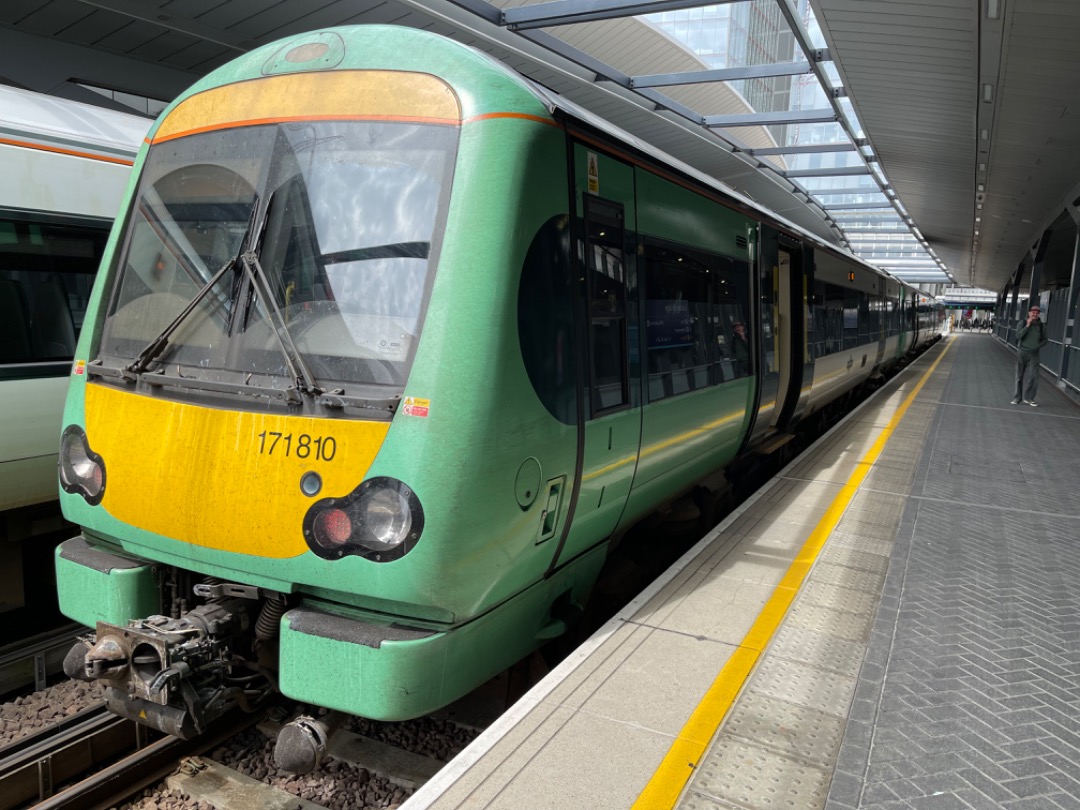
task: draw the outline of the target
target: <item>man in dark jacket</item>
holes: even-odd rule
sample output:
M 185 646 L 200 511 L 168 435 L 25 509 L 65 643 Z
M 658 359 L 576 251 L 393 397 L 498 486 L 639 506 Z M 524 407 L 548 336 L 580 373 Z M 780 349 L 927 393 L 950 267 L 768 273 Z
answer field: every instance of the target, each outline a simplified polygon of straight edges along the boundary
M 1039 351 L 1048 342 L 1045 326 L 1040 318 L 1041 310 L 1037 304 L 1030 307 L 1027 322 L 1018 332 L 1018 349 L 1016 369 L 1016 388 L 1012 404 L 1024 403 L 1036 407 L 1035 399 L 1039 377 Z

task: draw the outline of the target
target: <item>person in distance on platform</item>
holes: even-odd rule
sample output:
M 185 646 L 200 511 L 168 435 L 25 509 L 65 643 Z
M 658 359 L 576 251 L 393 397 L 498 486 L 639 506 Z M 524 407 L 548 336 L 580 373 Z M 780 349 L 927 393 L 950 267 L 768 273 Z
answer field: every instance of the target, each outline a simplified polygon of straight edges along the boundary
M 733 323 L 733 339 L 732 351 L 740 375 L 750 374 L 750 347 L 746 333 L 745 324 L 739 322 Z
M 1026 324 L 1018 332 L 1018 349 L 1016 369 L 1016 388 L 1012 404 L 1026 403 L 1036 408 L 1035 397 L 1037 391 L 1039 375 L 1039 352 L 1048 341 L 1044 324 L 1040 318 L 1041 310 L 1038 304 L 1030 307 Z

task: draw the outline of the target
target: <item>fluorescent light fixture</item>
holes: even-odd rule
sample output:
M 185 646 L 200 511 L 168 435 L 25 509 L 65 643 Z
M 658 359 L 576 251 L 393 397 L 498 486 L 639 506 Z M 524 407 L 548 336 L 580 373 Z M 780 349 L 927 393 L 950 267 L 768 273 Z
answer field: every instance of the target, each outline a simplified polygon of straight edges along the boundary
M 987 0 L 986 5 L 986 14 L 989 19 L 997 19 L 1000 17 L 1001 7 L 1001 0 Z
M 980 192 L 984 192 L 985 190 L 985 185 L 983 184 L 977 184 L 977 191 Z
M 984 83 L 982 87 L 982 96 L 984 102 L 992 102 L 993 98 L 994 88 L 992 84 L 988 83 Z
M 989 136 L 989 134 L 988 129 L 982 129 L 980 132 L 980 136 L 982 140 L 988 140 Z
M 986 164 L 984 163 L 979 163 L 978 165 L 978 169 L 981 173 L 982 172 L 986 170 Z

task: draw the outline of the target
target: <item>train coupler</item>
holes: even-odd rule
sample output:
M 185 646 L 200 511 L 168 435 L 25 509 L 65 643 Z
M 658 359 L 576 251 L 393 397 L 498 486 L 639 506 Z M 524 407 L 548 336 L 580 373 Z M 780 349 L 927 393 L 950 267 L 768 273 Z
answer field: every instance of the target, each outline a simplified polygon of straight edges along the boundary
M 158 615 L 129 622 L 126 627 L 98 621 L 94 638 L 80 639 L 66 657 L 64 667 L 69 676 L 106 685 L 106 700 L 110 711 L 185 740 L 198 735 L 212 721 L 235 706 L 248 709 L 269 691 L 267 685 L 257 688 L 258 670 L 251 665 L 249 656 L 255 636 L 255 619 L 252 614 L 259 602 L 244 598 L 228 598 L 195 607 L 178 619 Z

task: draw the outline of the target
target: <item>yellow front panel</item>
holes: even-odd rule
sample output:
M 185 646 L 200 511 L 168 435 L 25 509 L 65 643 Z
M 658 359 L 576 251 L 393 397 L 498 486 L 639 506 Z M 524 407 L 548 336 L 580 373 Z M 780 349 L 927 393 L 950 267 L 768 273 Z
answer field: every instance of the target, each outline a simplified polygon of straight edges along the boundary
M 389 429 L 389 423 L 276 415 L 207 408 L 138 395 L 93 384 L 86 385 L 86 433 L 91 449 L 102 456 L 106 470 L 106 491 L 101 505 L 114 517 L 130 525 L 185 542 L 214 549 L 275 558 L 293 557 L 308 551 L 302 532 L 302 520 L 310 505 L 321 498 L 346 496 L 363 480 Z M 314 498 L 303 495 L 299 479 L 308 471 L 315 471 L 322 477 L 323 488 Z
M 183 101 L 164 118 L 153 139 L 155 143 L 200 132 L 283 121 L 367 119 L 425 121 L 457 125 L 461 117 L 458 101 L 450 87 L 434 76 L 417 73 L 368 70 L 291 74 L 238 82 L 201 92 Z

